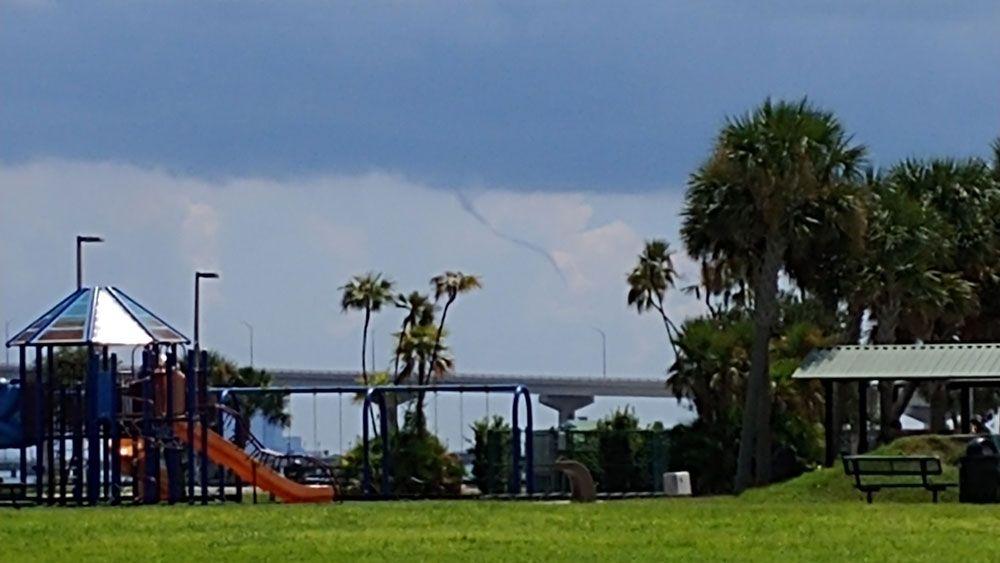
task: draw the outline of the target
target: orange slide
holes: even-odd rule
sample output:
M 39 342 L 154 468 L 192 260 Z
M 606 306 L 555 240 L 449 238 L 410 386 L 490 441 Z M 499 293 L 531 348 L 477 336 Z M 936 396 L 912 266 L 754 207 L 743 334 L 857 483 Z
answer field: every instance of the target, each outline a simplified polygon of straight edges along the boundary
M 227 467 L 246 483 L 253 484 L 269 492 L 285 503 L 316 503 L 331 502 L 334 498 L 333 487 L 304 485 L 288 479 L 249 457 L 246 452 L 214 431 L 208 430 L 208 458 L 213 462 Z M 185 422 L 176 422 L 174 426 L 176 436 L 186 443 L 188 427 Z M 195 437 L 194 448 L 201 454 L 201 425 L 195 425 L 194 432 Z

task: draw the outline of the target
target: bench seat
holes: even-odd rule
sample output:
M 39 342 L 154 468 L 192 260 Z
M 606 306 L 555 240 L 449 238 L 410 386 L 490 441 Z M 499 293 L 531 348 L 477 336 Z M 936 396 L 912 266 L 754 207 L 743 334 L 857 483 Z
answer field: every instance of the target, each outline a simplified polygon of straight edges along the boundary
M 941 492 L 950 487 L 956 487 L 957 483 L 933 482 L 929 478 L 942 475 L 943 469 L 939 458 L 932 456 L 891 456 L 856 455 L 842 457 L 845 474 L 854 478 L 856 490 L 866 494 L 867 503 L 872 503 L 874 493 L 887 488 L 922 488 L 932 493 L 932 502 L 937 503 Z M 872 482 L 869 477 L 897 478 L 894 480 Z

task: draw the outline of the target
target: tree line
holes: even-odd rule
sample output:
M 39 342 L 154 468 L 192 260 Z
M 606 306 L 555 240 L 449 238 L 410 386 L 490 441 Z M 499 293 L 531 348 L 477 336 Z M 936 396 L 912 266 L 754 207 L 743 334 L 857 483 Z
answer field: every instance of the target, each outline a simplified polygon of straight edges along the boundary
M 748 113 L 728 119 L 718 134 L 707 158 L 690 176 L 681 215 L 680 243 L 701 268 L 698 283 L 682 288 L 704 302 L 706 314 L 677 326 L 664 305 L 667 291 L 675 289 L 678 279 L 668 241 L 649 240 L 628 276 L 628 304 L 642 313 L 653 311 L 662 317 L 668 344 L 676 354 L 668 382 L 680 396 L 693 398 L 701 422 L 738 445 L 732 488 L 736 491 L 773 481 L 777 455 L 789 441 L 787 424 L 811 422 L 818 398 L 814 388 L 791 382 L 788 376 L 811 346 L 845 343 L 989 342 L 1000 334 L 1000 139 L 991 144 L 992 158 L 968 157 L 909 158 L 882 168 L 870 161 L 868 148 L 851 137 L 835 114 L 806 101 L 766 101 Z M 908 386 L 897 396 L 889 382 L 879 386 L 880 439 L 887 442 L 898 432 L 900 416 L 917 391 L 931 403 L 931 431 L 941 431 L 953 397 L 943 385 Z

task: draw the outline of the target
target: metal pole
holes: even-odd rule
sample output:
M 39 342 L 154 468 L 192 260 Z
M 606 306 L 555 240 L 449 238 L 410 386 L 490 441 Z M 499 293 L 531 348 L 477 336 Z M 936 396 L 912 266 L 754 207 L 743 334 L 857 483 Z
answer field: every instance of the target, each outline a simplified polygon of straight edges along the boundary
M 10 328 L 10 320 L 5 321 L 5 343 L 10 340 L 9 328 Z M 8 367 L 10 364 L 10 348 L 5 345 L 5 363 Z
M 858 386 L 858 427 L 857 431 L 858 439 L 857 453 L 862 454 L 867 453 L 868 449 L 867 432 L 868 415 L 867 406 L 868 393 L 870 382 L 866 380 L 859 380 L 857 384 Z
M 194 348 L 197 353 L 200 349 L 199 319 L 200 305 L 200 281 L 201 277 L 196 273 L 195 280 L 194 309 L 194 326 L 193 328 Z
M 76 289 L 78 290 L 82 288 L 82 242 L 81 237 L 78 236 L 76 240 Z

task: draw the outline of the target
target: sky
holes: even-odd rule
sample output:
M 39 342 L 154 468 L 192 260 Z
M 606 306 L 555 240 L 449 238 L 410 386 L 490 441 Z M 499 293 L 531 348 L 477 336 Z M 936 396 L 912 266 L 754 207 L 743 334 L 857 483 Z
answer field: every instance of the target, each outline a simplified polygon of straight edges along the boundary
M 119 285 L 183 330 L 192 326 L 192 271 L 217 268 L 223 278 L 205 286 L 203 341 L 240 361 L 249 361 L 247 321 L 254 326 L 258 366 L 349 369 L 359 366 L 361 316 L 339 312 L 337 288 L 358 272 L 383 271 L 402 290 L 427 290 L 429 277 L 448 268 L 482 275 L 484 289 L 459 300 L 449 317 L 451 345 L 461 371 L 597 375 L 601 366 L 599 327 L 608 334 L 608 375 L 663 377 L 669 358 L 661 323 L 626 310 L 624 276 L 646 238 L 665 237 L 676 247 L 682 286 L 696 282 L 696 271 L 676 240 L 685 180 L 707 154 L 714 135 L 727 117 L 747 111 L 766 97 L 808 98 L 836 112 L 878 165 L 911 156 L 983 154 L 1000 131 L 1000 4 L 990 0 L 949 3 L 926 0 L 841 1 L 525 2 L 114 1 L 0 0 L 0 319 L 19 329 L 73 288 L 73 238 L 77 233 L 100 234 L 109 241 L 86 252 L 86 282 Z M 399 312 L 387 310 L 372 325 L 377 366 L 385 366 Z M 691 298 L 675 292 L 667 303 L 677 319 L 700 312 Z M 642 408 L 648 419 L 670 409 L 657 403 Z M 597 414 L 623 401 L 595 405 Z

